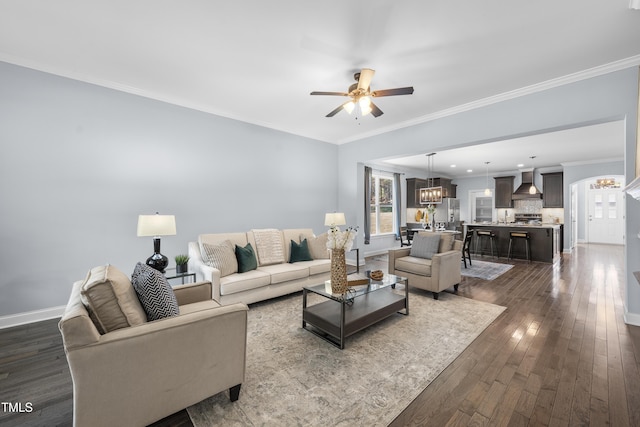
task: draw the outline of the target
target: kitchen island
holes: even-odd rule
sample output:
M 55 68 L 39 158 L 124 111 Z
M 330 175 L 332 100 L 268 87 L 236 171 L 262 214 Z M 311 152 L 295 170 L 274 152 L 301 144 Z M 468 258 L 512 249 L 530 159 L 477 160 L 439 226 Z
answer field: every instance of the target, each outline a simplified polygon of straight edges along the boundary
M 496 235 L 497 255 L 500 257 L 506 258 L 508 254 L 510 235 L 510 231 L 528 232 L 530 236 L 531 258 L 532 261 L 552 263 L 560 259 L 562 249 L 561 242 L 562 224 L 542 224 L 490 223 L 471 223 L 465 225 L 466 229 L 465 231 L 487 229 L 493 230 Z M 525 243 L 519 239 L 514 239 L 514 243 L 512 249 L 512 258 L 517 259 L 526 259 L 525 247 Z M 471 249 L 474 254 L 476 250 L 476 237 L 474 236 Z M 484 253 L 491 257 L 490 249 Z M 478 251 L 482 248 L 478 246 Z M 488 242 L 486 247 L 489 248 Z

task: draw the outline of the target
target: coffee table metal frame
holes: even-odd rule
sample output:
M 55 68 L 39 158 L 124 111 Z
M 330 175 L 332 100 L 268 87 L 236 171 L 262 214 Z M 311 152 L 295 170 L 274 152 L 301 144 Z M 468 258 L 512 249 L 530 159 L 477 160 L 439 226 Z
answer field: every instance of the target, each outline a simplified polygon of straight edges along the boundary
M 381 281 L 371 280 L 370 284 L 351 287 L 345 295 L 331 294 L 329 281 L 319 285 L 303 288 L 303 304 L 302 327 L 339 348 L 344 350 L 345 338 L 396 313 L 409 315 L 409 288 L 407 278 L 386 274 Z M 327 301 L 308 306 L 307 302 L 309 292 L 326 297 Z M 404 295 L 391 291 L 396 288 L 396 284 L 404 284 Z M 307 324 L 314 327 L 308 329 Z

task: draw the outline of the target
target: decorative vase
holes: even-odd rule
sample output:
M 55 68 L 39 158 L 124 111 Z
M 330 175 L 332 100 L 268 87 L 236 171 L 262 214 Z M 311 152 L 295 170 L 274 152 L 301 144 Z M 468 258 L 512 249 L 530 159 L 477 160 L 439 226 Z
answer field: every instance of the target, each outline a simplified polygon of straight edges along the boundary
M 188 269 L 188 264 L 177 264 L 176 267 L 176 273 L 179 274 L 187 273 Z
M 345 249 L 332 249 L 331 260 L 331 269 L 330 274 L 331 290 L 333 294 L 344 294 L 347 290 L 347 277 L 346 268 Z

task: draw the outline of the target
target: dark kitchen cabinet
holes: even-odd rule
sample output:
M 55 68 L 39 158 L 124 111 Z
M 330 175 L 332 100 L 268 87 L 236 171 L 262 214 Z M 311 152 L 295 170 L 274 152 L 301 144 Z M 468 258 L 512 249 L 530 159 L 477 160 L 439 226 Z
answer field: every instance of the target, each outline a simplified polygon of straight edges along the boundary
M 420 203 L 419 190 L 422 188 L 442 186 L 442 197 L 449 198 L 456 198 L 456 191 L 457 185 L 451 183 L 451 179 L 443 178 L 424 179 L 418 178 L 406 178 L 407 196 L 406 208 L 421 208 L 425 206 Z
M 406 178 L 407 193 L 407 197 L 406 208 L 418 208 L 423 206 L 419 202 L 419 189 L 422 188 L 428 187 L 426 179 L 414 178 Z
M 451 179 L 443 178 L 433 178 L 433 186 L 441 186 L 443 190 L 442 194 L 444 198 L 456 198 L 456 191 L 457 185 L 451 183 Z
M 512 196 L 514 189 L 514 176 L 506 176 L 504 177 L 495 177 L 495 195 L 494 200 L 495 204 L 495 208 L 513 208 L 513 203 Z
M 555 172 L 551 173 L 542 174 L 543 180 L 543 187 L 542 191 L 543 195 L 543 208 L 563 208 L 563 172 Z

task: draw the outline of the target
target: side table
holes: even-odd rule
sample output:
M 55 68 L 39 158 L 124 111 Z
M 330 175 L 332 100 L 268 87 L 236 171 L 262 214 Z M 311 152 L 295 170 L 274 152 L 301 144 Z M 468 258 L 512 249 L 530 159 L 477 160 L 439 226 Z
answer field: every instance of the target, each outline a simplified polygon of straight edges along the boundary
M 167 280 L 176 279 L 181 279 L 181 284 L 185 284 L 185 278 L 187 278 L 191 277 L 191 279 L 186 283 L 195 283 L 196 281 L 196 275 L 197 274 L 188 272 L 184 273 L 177 273 L 175 268 L 167 268 L 165 274 L 165 276 Z
M 354 273 L 358 273 L 360 272 L 359 265 L 359 259 L 360 257 L 359 252 L 359 248 L 357 247 L 355 247 L 350 250 L 356 252 L 356 272 Z

